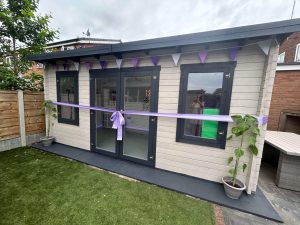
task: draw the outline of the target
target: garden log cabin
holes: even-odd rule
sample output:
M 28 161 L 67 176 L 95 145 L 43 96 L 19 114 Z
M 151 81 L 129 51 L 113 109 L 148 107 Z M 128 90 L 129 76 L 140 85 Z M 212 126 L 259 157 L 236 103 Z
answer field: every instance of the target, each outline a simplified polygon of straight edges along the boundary
M 52 134 L 59 143 L 76 147 L 170 171 L 220 183 L 222 176 L 226 175 L 228 170 L 227 160 L 232 154 L 237 144 L 235 141 L 226 141 L 226 137 L 232 123 L 157 116 L 123 114 L 125 121 L 123 127 L 122 140 L 117 140 L 117 131 L 112 128 L 113 123 L 110 119 L 112 113 L 88 109 L 88 107 L 102 107 L 118 111 L 134 110 L 140 112 L 151 112 L 181 114 L 223 115 L 248 114 L 255 116 L 268 115 L 278 55 L 278 44 L 293 32 L 300 31 L 300 19 L 291 20 L 205 32 L 123 43 L 85 49 L 80 49 L 34 55 L 30 56 L 29 59 L 45 64 L 45 98 L 57 102 L 64 102 L 87 107 L 81 108 L 58 105 L 58 119 L 54 123 Z M 247 194 L 256 191 L 265 136 L 266 124 L 260 125 L 261 133 L 258 139 L 259 153 L 257 157 L 247 152 L 242 160 L 249 164 L 244 174 L 240 173 L 238 178 L 247 184 Z

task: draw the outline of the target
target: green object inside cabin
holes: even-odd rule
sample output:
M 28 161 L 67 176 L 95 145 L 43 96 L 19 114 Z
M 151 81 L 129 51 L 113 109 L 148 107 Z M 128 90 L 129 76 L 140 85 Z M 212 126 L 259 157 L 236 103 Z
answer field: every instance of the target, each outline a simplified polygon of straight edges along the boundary
M 218 126 L 218 122 L 216 121 L 203 121 L 202 124 L 202 129 L 201 136 L 202 138 L 211 139 L 216 139 L 217 135 Z M 219 109 L 213 108 L 204 108 L 203 113 L 205 115 L 219 115 L 220 111 Z

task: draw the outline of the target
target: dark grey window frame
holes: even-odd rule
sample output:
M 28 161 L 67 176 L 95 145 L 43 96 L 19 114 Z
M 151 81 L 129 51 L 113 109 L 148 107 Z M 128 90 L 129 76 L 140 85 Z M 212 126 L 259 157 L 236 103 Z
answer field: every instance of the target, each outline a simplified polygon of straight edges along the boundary
M 74 79 L 74 104 L 78 104 L 79 102 L 79 92 L 78 75 L 78 71 L 57 71 L 56 74 L 57 94 L 57 101 L 61 103 L 60 79 L 61 80 L 62 77 L 73 77 Z M 61 106 L 58 105 L 57 107 L 58 115 L 58 122 L 61 123 L 79 126 L 79 108 L 75 108 L 75 117 L 74 119 L 70 119 L 62 118 L 61 115 Z
M 223 94 L 221 100 L 220 115 L 229 115 L 231 97 L 232 89 L 233 82 L 234 70 L 236 66 L 236 62 L 215 62 L 217 63 L 193 64 L 182 64 L 180 68 L 181 70 L 180 85 L 179 98 L 178 113 L 185 113 L 185 97 L 187 89 L 188 77 L 188 73 L 223 72 L 223 81 L 222 88 Z M 214 147 L 216 148 L 225 149 L 227 132 L 228 122 L 219 122 L 218 131 L 216 140 L 207 139 L 203 138 L 195 137 L 184 135 L 184 129 L 185 119 L 177 119 L 177 124 L 176 141 L 191 144 L 193 144 Z

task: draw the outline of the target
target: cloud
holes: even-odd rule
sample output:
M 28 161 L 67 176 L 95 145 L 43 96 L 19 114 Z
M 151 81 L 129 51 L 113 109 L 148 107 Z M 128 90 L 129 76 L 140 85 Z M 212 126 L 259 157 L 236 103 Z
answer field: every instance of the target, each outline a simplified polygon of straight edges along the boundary
M 60 30 L 60 40 L 78 37 L 89 28 L 92 37 L 122 39 L 122 41 L 128 41 L 183 34 L 246 25 L 289 19 L 291 14 L 293 0 L 263 0 L 265 1 L 251 0 L 244 1 L 238 0 L 228 0 L 226 1 L 214 0 L 120 0 L 59 0 L 40 0 L 39 13 L 51 13 L 53 17 L 51 24 L 52 27 Z M 300 0 L 296 0 L 297 1 L 294 14 L 294 18 L 300 17 Z

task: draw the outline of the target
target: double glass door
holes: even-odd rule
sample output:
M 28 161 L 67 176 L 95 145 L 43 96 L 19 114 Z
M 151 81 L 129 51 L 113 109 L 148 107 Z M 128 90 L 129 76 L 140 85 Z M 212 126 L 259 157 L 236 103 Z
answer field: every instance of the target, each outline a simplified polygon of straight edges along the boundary
M 112 69 L 106 70 L 91 70 L 91 104 L 95 106 L 108 108 L 113 110 L 126 111 L 131 110 L 143 112 L 157 112 L 157 104 L 158 82 L 159 71 L 157 67 L 148 67 L 144 68 L 131 68 L 119 70 Z M 112 123 L 110 120 L 112 113 L 97 111 L 91 111 L 91 125 L 92 129 L 91 135 L 92 139 L 91 148 L 94 151 L 150 165 L 154 165 L 156 132 L 156 126 L 157 118 L 143 115 L 133 115 L 123 114 L 125 121 L 123 128 L 123 141 L 117 141 L 117 131 L 112 128 Z

